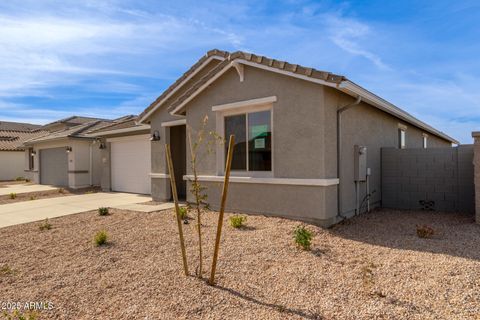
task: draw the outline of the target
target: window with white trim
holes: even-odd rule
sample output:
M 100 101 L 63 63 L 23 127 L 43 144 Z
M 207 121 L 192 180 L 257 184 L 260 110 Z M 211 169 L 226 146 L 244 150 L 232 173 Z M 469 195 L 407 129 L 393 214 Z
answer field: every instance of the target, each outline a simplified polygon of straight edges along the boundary
M 224 133 L 227 140 L 231 134 L 235 135 L 235 147 L 233 156 L 231 169 L 234 171 L 272 171 L 272 137 L 271 114 L 271 110 L 263 110 L 265 111 L 248 112 L 237 114 L 224 116 Z M 225 146 L 225 160 L 228 149 L 228 145 Z
M 404 129 L 399 129 L 399 148 L 402 149 L 406 148 L 406 130 Z

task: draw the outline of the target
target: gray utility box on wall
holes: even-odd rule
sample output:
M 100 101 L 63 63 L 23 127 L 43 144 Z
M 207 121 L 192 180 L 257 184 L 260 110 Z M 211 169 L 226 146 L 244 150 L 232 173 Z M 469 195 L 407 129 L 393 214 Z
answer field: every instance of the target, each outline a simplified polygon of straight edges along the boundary
M 367 148 L 368 147 L 364 146 L 355 145 L 354 148 L 354 180 L 357 181 L 366 181 L 367 171 Z

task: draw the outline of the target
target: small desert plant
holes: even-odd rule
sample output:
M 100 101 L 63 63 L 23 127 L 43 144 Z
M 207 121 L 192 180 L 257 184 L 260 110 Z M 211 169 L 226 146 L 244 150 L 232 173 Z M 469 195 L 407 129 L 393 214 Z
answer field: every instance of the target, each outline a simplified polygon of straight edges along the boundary
M 96 245 L 97 246 L 101 246 L 106 244 L 107 242 L 108 236 L 106 231 L 99 231 L 94 237 L 94 242 Z
M 36 200 L 36 196 L 30 196 L 30 200 Z
M 245 222 L 246 222 L 247 218 L 248 217 L 238 215 L 234 215 L 229 218 L 229 222 L 232 227 L 237 229 L 243 227 Z
M 3 265 L 5 266 L 0 267 L 0 276 L 10 275 L 14 273 L 14 271 L 7 265 Z
M 313 238 L 313 233 L 308 230 L 303 226 L 297 226 L 295 230 L 294 231 L 294 239 L 296 244 L 301 247 L 305 250 L 310 250 L 311 246 L 311 242 Z
M 417 236 L 420 238 L 430 238 L 435 234 L 434 229 L 426 225 L 417 226 L 416 229 Z
M 30 179 L 26 178 L 25 181 L 25 182 L 29 183 L 27 182 L 30 182 Z
M 35 312 L 31 312 L 23 313 L 18 310 L 14 310 L 10 313 L 6 311 L 3 312 L 3 319 L 10 320 L 36 320 L 37 318 L 37 313 Z
M 10 198 L 10 199 L 14 200 L 12 199 L 16 199 L 17 195 L 17 194 L 13 192 L 9 194 Z
M 23 177 L 18 177 L 14 180 L 19 181 L 24 181 L 27 180 Z
M 49 222 L 49 219 L 47 218 L 40 224 L 39 228 L 41 231 L 48 230 L 49 230 L 53 227 L 52 226 Z
M 98 213 L 100 216 L 104 216 L 109 215 L 109 209 L 106 207 L 102 207 L 98 208 Z
M 188 218 L 188 209 L 185 207 L 180 207 L 179 210 L 179 214 L 181 219 L 183 220 L 187 218 Z
M 85 194 L 93 194 L 96 192 L 93 190 L 89 190 L 85 191 Z
M 65 193 L 65 189 L 63 188 L 59 188 L 58 191 L 58 193 L 62 193 L 61 194 Z

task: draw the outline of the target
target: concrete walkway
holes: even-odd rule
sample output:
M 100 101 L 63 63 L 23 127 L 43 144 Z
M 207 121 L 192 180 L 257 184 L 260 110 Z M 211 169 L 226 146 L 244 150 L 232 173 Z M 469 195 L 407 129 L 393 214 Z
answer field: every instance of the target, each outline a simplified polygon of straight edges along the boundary
M 11 185 L 7 185 L 4 187 L 0 187 L 0 196 L 3 195 L 8 195 L 12 193 L 16 193 L 17 194 L 35 192 L 46 191 L 55 190 L 59 188 L 47 185 L 29 184 L 13 184 Z
M 112 207 L 151 201 L 151 197 L 143 195 L 124 193 L 105 193 L 98 193 L 60 197 L 19 202 L 8 204 L 0 205 L 0 228 L 8 226 L 42 220 L 46 218 L 51 218 L 98 209 L 100 207 Z

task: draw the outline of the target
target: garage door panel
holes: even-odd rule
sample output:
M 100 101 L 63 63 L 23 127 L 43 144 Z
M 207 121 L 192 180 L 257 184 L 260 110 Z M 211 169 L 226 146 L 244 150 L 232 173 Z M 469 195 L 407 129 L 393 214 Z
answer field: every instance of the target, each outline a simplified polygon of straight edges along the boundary
M 147 194 L 151 194 L 151 186 L 150 175 L 151 162 L 150 141 L 148 136 L 136 136 L 128 139 L 130 140 L 115 141 L 111 143 L 111 162 L 112 184 L 112 190 L 117 191 Z
M 40 150 L 40 183 L 42 184 L 62 186 L 68 186 L 68 155 L 63 147 L 61 148 L 56 148 L 46 149 Z

